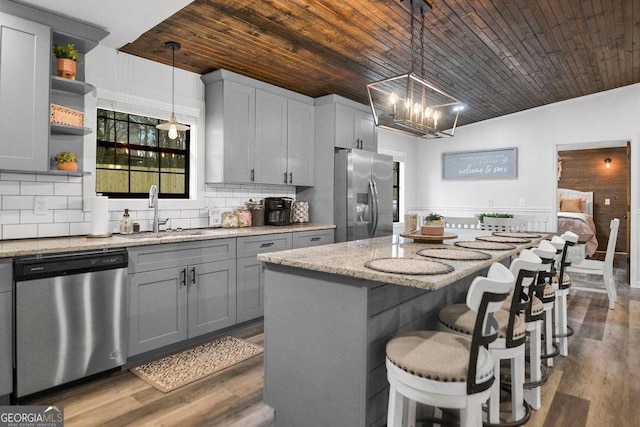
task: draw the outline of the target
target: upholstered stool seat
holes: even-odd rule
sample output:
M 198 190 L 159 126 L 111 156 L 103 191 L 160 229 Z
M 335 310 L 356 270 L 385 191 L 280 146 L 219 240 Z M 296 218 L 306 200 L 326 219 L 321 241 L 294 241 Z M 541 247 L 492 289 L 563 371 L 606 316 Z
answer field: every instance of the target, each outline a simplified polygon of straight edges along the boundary
M 469 337 L 436 331 L 412 331 L 394 338 L 387 346 L 386 351 L 387 357 L 391 363 L 408 373 L 423 378 L 446 383 L 456 383 L 466 389 L 466 381 L 468 373 L 469 363 L 468 357 L 472 343 Z M 481 348 L 477 357 L 476 382 L 482 383 L 491 379 L 494 374 L 494 365 L 489 350 Z
M 472 335 L 476 317 L 476 313 L 468 309 L 467 304 L 454 304 L 444 307 L 439 313 L 439 322 L 448 329 L 466 335 Z M 510 313 L 506 310 L 500 310 L 494 314 L 494 315 L 500 326 L 498 333 L 498 339 L 505 339 L 507 336 L 507 331 Z M 514 319 L 514 324 L 513 339 L 517 340 L 525 337 L 526 333 L 526 324 L 518 315 Z

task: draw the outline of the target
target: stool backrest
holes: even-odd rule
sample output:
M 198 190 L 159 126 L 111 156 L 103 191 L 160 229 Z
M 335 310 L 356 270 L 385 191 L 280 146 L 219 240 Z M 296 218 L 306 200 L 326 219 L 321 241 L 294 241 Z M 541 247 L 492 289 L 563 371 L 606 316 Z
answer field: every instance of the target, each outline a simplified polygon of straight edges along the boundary
M 499 263 L 493 263 L 486 277 L 477 276 L 472 282 L 467 295 L 467 306 L 477 313 L 473 334 L 469 358 L 469 365 L 467 379 L 467 393 L 472 394 L 486 390 L 493 384 L 493 380 L 476 383 L 476 374 L 480 347 L 488 348 L 489 344 L 497 338 L 500 327 L 494 315 L 501 307 L 515 283 L 515 278 L 508 268 Z
M 505 342 L 507 348 L 511 348 L 516 347 L 524 343 L 526 335 L 516 339 L 514 335 L 514 331 L 516 319 L 522 312 L 531 316 L 531 292 L 529 292 L 529 287 L 535 284 L 538 272 L 543 261 L 531 250 L 526 249 L 521 251 L 518 257 L 511 262 L 510 270 L 516 278 L 513 295 L 509 312 L 509 318 Z

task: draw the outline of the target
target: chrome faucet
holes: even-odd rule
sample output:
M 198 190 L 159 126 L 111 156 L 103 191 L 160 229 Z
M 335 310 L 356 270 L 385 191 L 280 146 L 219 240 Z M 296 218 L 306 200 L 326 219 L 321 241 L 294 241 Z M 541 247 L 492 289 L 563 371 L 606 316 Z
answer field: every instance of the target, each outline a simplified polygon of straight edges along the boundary
M 153 223 L 152 229 L 154 233 L 158 233 L 159 231 L 158 205 L 158 189 L 156 185 L 151 185 L 149 192 L 149 208 L 154 208 L 154 212 Z

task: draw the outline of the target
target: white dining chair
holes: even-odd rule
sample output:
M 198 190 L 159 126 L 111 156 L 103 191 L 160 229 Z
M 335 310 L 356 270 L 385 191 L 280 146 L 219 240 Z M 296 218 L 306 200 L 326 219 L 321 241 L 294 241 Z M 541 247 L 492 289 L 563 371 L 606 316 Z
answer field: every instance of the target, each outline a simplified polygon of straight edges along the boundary
M 573 283 L 573 289 L 592 292 L 607 293 L 609 300 L 609 308 L 614 310 L 617 299 L 617 294 L 614 281 L 613 272 L 613 264 L 619 226 L 620 221 L 617 217 L 610 221 L 610 232 L 604 261 L 585 259 L 578 263 L 573 263 L 565 269 L 571 273 L 579 273 L 597 275 L 602 276 L 604 282 L 605 290 L 576 286 Z
M 445 224 L 445 228 L 478 229 L 480 225 L 478 217 L 444 217 Z

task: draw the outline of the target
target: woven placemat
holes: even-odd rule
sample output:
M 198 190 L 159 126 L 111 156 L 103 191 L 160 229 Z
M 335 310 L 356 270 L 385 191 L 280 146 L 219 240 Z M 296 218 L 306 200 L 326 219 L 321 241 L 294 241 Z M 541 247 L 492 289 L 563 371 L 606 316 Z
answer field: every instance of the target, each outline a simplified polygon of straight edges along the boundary
M 452 260 L 485 260 L 491 258 L 490 254 L 477 251 L 461 249 L 441 248 L 430 248 L 426 249 L 423 249 L 417 252 L 418 255 L 434 258 Z
M 491 233 L 495 236 L 508 237 L 521 238 L 530 239 L 539 238 L 543 236 L 540 234 L 524 232 L 495 232 Z
M 365 267 L 378 271 L 390 273 L 413 275 L 427 275 L 446 274 L 455 270 L 452 266 L 439 262 L 422 259 L 402 258 L 380 258 L 365 262 Z
M 262 347 L 234 337 L 227 336 L 142 365 L 131 369 L 133 373 L 157 389 L 165 393 L 200 379 L 264 352 Z
M 524 238 L 510 237 L 500 236 L 490 235 L 492 236 L 480 236 L 476 237 L 476 240 L 484 241 L 488 242 L 507 243 L 527 243 L 532 240 Z
M 477 241 L 461 241 L 455 242 L 455 245 L 460 247 L 472 249 L 491 250 L 506 250 L 515 249 L 515 246 L 511 244 L 495 242 L 490 242 L 475 240 Z

